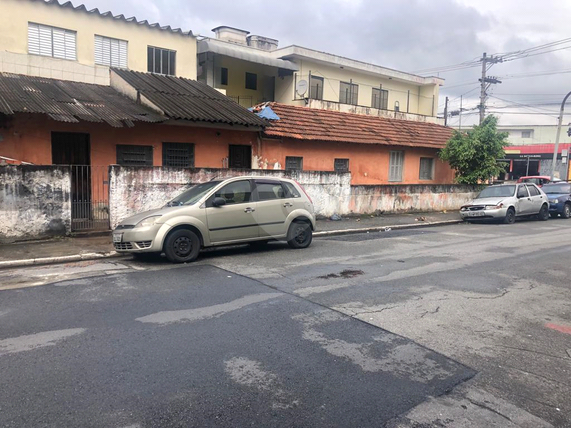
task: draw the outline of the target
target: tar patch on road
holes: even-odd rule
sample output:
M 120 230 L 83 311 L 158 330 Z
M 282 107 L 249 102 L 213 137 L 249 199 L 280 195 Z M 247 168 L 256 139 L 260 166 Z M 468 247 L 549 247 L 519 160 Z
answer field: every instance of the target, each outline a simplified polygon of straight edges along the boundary
M 40 288 L 0 292 L 0 314 L 10 320 L 0 322 L 0 347 L 7 346 L 0 354 L 0 426 L 181 427 L 236 426 L 295 427 L 378 426 L 422 402 L 428 397 L 442 394 L 473 375 L 473 371 L 454 361 L 401 337 L 291 295 L 282 293 L 254 281 L 214 267 L 198 265 L 164 271 L 140 272 L 70 281 Z
M 374 232 L 364 233 L 360 233 L 327 237 L 319 239 L 336 241 L 355 242 L 359 242 L 363 241 L 387 238 L 404 237 L 412 236 L 417 235 L 434 234 L 436 232 L 425 229 L 421 230 L 411 229 L 404 230 L 394 230 Z
M 319 276 L 316 278 L 323 279 L 344 278 L 346 279 L 351 278 L 362 275 L 365 273 L 361 270 L 346 269 L 338 273 L 330 273 L 325 275 Z

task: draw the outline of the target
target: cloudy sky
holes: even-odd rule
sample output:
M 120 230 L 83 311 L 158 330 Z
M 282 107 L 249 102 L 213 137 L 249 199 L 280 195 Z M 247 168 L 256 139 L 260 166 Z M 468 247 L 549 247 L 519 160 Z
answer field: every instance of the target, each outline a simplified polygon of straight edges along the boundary
M 84 0 L 86 6 L 125 15 L 182 28 L 203 36 L 212 36 L 211 29 L 222 24 L 244 29 L 257 34 L 279 39 L 281 47 L 296 44 L 405 71 L 414 72 L 462 63 L 481 57 L 483 52 L 490 54 L 511 52 L 570 38 L 571 0 L 402 0 L 398 1 L 374 0 L 212 0 Z M 504 81 L 490 89 L 488 107 L 499 115 L 501 124 L 555 124 L 560 103 L 566 93 L 571 90 L 571 41 L 553 47 L 558 51 L 497 64 L 487 73 Z M 439 112 L 443 112 L 444 96 L 450 97 L 450 110 L 459 110 L 461 94 L 464 108 L 468 109 L 463 116 L 463 123 L 473 123 L 478 117 L 474 108 L 479 102 L 478 80 L 482 66 L 475 66 L 451 72 L 430 73 L 447 79 L 441 93 Z M 453 117 L 450 123 L 457 126 L 458 117 Z M 565 117 L 564 123 L 571 122 L 571 115 Z

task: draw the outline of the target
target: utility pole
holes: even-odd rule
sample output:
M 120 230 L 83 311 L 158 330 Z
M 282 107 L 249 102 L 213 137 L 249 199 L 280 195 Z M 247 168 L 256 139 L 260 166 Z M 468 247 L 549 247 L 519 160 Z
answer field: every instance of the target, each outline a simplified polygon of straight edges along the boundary
M 460 99 L 460 103 L 459 118 L 459 130 L 461 130 L 461 126 L 462 110 L 463 110 L 462 105 L 463 101 L 463 97 L 461 95 Z
M 486 91 L 491 84 L 495 84 L 502 83 L 497 78 L 493 77 L 486 77 L 488 63 L 493 64 L 500 62 L 502 62 L 502 58 L 494 57 L 495 56 L 488 57 L 486 53 L 484 53 L 481 59 L 482 65 L 482 77 L 478 80 L 481 82 L 480 101 L 479 109 L 480 113 L 479 121 L 480 125 L 483 121 L 485 116 L 485 106 L 487 95 Z
M 444 126 L 447 126 L 448 114 L 448 103 L 449 99 L 447 96 L 445 99 L 444 117 Z
M 551 180 L 553 180 L 555 175 L 556 167 L 556 163 L 557 159 L 559 142 L 564 111 L 565 104 L 567 100 L 571 95 L 570 91 L 564 98 L 561 105 L 560 112 L 558 119 L 558 126 L 557 130 L 554 150 L 552 166 Z

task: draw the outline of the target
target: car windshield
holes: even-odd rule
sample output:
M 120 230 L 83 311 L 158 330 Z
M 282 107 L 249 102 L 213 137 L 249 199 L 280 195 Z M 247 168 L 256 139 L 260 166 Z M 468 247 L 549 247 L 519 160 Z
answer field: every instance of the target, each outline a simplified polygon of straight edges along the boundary
M 542 190 L 547 194 L 571 194 L 571 184 L 564 183 L 561 184 L 555 184 L 545 185 Z
M 210 181 L 210 182 L 199 184 L 194 186 L 182 193 L 178 196 L 166 204 L 167 207 L 186 205 L 193 205 L 200 199 L 210 190 L 222 182 L 220 181 Z
M 481 191 L 482 192 L 478 195 L 478 199 L 484 198 L 501 197 L 509 197 L 514 195 L 515 191 L 515 185 L 504 185 L 502 186 L 494 186 L 488 187 Z

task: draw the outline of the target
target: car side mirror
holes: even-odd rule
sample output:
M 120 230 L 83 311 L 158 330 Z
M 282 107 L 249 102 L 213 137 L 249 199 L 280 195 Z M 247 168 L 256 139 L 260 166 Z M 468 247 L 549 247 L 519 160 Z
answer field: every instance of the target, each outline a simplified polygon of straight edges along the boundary
M 226 204 L 226 200 L 224 198 L 220 197 L 215 197 L 212 202 L 212 206 L 217 207 L 222 206 Z

